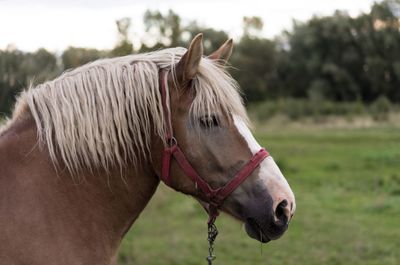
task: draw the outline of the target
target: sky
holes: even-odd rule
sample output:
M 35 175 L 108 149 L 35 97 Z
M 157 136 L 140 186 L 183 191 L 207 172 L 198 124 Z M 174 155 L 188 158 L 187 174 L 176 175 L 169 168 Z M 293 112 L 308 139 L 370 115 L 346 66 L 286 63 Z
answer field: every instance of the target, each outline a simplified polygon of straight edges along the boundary
M 109 49 L 113 47 L 117 40 L 116 20 L 125 17 L 130 17 L 132 21 L 132 26 L 129 37 L 136 43 L 140 42 L 143 31 L 142 18 L 146 10 L 159 10 L 164 13 L 171 9 L 179 15 L 185 24 L 195 19 L 201 25 L 227 31 L 231 37 L 238 39 L 242 31 L 242 16 L 258 16 L 263 19 L 264 27 L 262 34 L 266 37 L 272 38 L 280 34 L 283 30 L 291 28 L 293 19 L 305 21 L 315 15 L 330 15 L 337 9 L 346 11 L 354 17 L 362 12 L 368 12 L 374 0 L 229 0 L 204 0 L 200 1 L 184 0 L 85 0 L 0 0 L 0 49 L 5 49 L 10 43 L 23 51 L 34 51 L 42 47 L 54 52 L 60 52 L 69 46 L 89 47 L 100 49 Z

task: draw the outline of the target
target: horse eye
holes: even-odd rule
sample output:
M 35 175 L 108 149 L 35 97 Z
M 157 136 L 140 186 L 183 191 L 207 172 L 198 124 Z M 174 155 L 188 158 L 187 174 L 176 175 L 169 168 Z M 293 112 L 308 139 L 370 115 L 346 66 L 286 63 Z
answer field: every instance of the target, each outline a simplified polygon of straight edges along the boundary
M 208 128 L 217 127 L 219 126 L 219 122 L 217 116 L 215 115 L 209 115 L 202 117 L 199 119 L 201 127 Z

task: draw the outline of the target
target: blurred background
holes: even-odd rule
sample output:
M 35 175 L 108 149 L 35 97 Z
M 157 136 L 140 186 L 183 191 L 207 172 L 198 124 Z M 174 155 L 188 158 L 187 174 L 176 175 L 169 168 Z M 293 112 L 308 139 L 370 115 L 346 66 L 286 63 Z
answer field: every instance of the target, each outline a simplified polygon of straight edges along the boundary
M 239 1 L 218 0 L 190 1 L 176 0 L 156 1 L 100 0 L 94 1 L 0 0 L 0 120 L 10 115 L 15 99 L 19 92 L 28 87 L 54 78 L 67 69 L 76 67 L 99 58 L 119 56 L 178 46 L 186 46 L 193 36 L 200 32 L 204 34 L 205 54 L 211 53 L 230 37 L 234 38 L 235 45 L 230 64 L 230 72 L 240 84 L 257 139 L 269 149 L 295 192 L 298 208 L 289 230 L 281 239 L 263 246 L 247 237 L 241 224 L 225 215 L 217 221 L 220 232 L 215 248 L 217 257 L 216 264 L 361 264 L 400 265 L 400 1 L 339 0 L 333 1 L 304 0 L 258 1 L 253 0 Z M 207 251 L 206 232 L 206 215 L 195 201 L 161 185 L 155 196 L 123 241 L 118 264 L 204 264 Z

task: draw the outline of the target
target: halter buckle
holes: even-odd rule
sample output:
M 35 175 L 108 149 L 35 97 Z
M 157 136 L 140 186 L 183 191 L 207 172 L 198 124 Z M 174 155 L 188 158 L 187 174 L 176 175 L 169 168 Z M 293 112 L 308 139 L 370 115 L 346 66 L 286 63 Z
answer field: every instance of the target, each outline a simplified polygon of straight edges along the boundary
M 177 145 L 178 143 L 175 137 L 173 136 L 169 138 L 166 140 L 166 142 L 168 146 L 168 147 L 172 147 Z

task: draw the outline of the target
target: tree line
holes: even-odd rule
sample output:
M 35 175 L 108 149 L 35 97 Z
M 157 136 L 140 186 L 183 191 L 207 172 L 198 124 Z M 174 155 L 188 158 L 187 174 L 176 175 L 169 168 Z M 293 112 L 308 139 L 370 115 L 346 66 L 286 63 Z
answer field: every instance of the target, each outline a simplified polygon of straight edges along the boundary
M 292 29 L 283 32 L 273 40 L 262 36 L 263 22 L 259 17 L 243 17 L 243 33 L 240 39 L 236 41 L 230 70 L 243 89 L 246 102 L 253 102 L 283 98 L 297 98 L 315 100 L 326 100 L 340 102 L 358 102 L 371 103 L 383 97 L 395 103 L 400 102 L 400 0 L 386 0 L 373 4 L 369 12 L 353 17 L 343 11 L 336 11 L 332 16 L 316 16 L 305 22 L 294 21 Z M 117 20 L 118 40 L 114 48 L 110 50 L 102 50 L 74 47 L 69 47 L 60 56 L 41 48 L 35 52 L 23 52 L 12 46 L 0 51 L 0 113 L 8 114 L 16 96 L 22 89 L 52 79 L 67 69 L 73 68 L 99 58 L 118 56 L 149 51 L 166 47 L 186 46 L 190 39 L 199 32 L 203 32 L 205 53 L 210 53 L 228 38 L 227 32 L 201 26 L 194 21 L 186 24 L 182 23 L 180 16 L 171 10 L 166 13 L 150 10 L 145 12 L 143 19 L 145 31 L 140 42 L 140 47 L 135 48 L 129 35 L 131 24 L 129 17 Z

